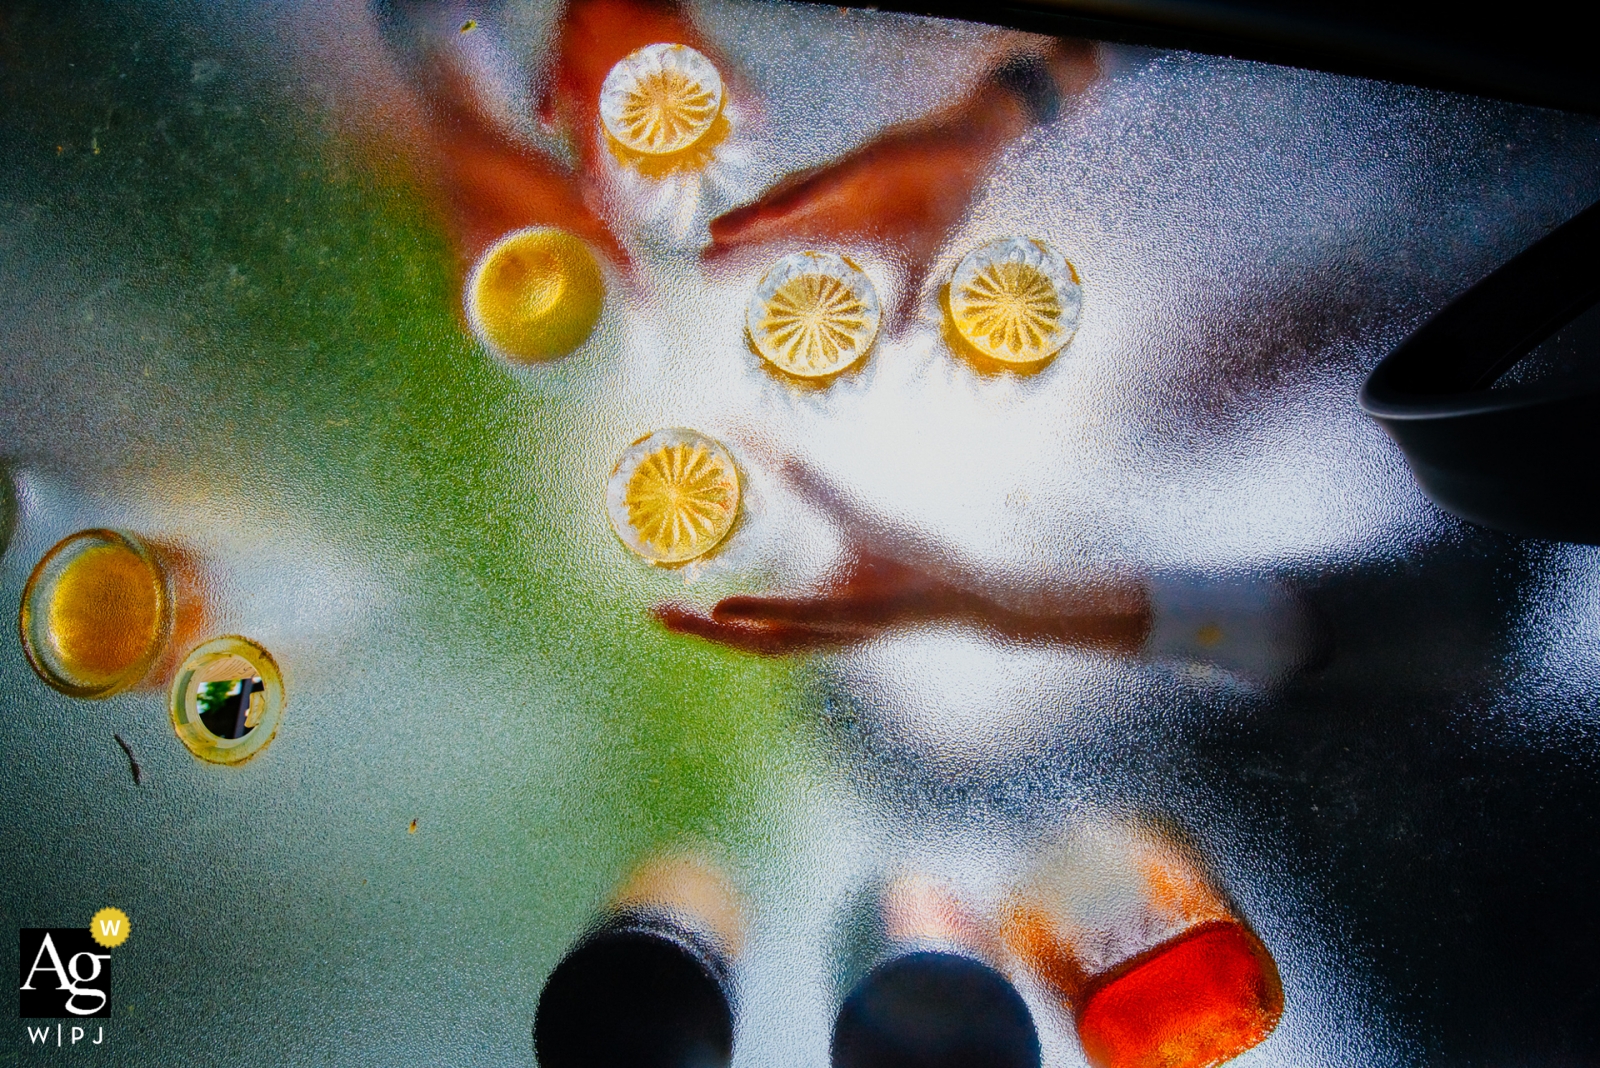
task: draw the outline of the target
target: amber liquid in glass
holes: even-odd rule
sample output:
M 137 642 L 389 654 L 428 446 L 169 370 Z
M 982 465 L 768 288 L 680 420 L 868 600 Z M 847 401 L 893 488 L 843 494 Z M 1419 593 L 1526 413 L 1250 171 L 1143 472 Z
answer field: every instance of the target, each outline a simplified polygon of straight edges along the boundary
M 1225 923 L 1193 929 L 1099 978 L 1084 991 L 1075 1012 L 1080 1040 L 1091 1063 L 1100 1068 L 1206 1068 L 1224 1063 L 1258 1044 L 1273 1030 L 1282 1011 L 1283 997 L 1276 966 L 1256 936 L 1239 924 Z
M 1172 854 L 1146 852 L 1129 866 L 1137 875 L 1138 897 L 1107 913 L 1104 921 L 1052 907 L 1035 896 L 1012 909 L 1005 926 L 1008 945 L 1046 980 L 1072 1011 L 1085 1055 L 1094 1068 L 1208 1068 L 1225 1063 L 1262 1042 L 1274 1030 L 1283 1010 L 1283 993 L 1276 963 L 1260 939 L 1234 915 L 1224 898 Z M 1131 948 L 1112 952 L 1107 960 L 1104 946 Z
M 49 598 L 46 619 L 46 637 L 62 674 L 84 687 L 107 687 L 147 655 L 160 638 L 163 593 L 162 578 L 143 557 L 123 545 L 105 544 L 84 549 L 62 571 Z

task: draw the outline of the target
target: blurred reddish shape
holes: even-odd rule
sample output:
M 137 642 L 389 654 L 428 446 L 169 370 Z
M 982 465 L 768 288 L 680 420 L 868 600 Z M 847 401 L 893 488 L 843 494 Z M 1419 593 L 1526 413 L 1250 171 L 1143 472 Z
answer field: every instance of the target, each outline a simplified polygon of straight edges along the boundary
M 1283 1009 L 1283 989 L 1274 959 L 1201 866 L 1199 858 L 1160 823 L 1117 819 L 1082 825 L 1042 854 L 1032 875 L 1017 891 L 1002 925 L 1006 942 L 1054 991 L 1074 1016 L 1083 1050 L 1093 1068 L 1212 1068 L 1261 1043 L 1277 1025 Z
M 1224 1063 L 1260 1043 L 1274 1029 L 1283 1009 L 1283 993 L 1275 964 L 1257 937 L 1238 923 L 1225 922 L 1194 928 L 1097 978 L 1080 994 L 1076 1016 L 1080 1040 L 1094 1068 L 1207 1068 Z
M 713 261 L 747 248 L 791 241 L 831 244 L 864 241 L 881 245 L 904 259 L 912 275 L 905 300 L 914 297 L 938 248 L 967 211 L 1000 152 L 1064 98 L 1080 93 L 1099 73 L 1092 45 L 1058 40 L 1037 61 L 1044 84 L 1026 87 L 1055 97 L 1038 101 L 1001 73 L 1016 65 L 1001 63 L 964 102 L 933 116 L 895 126 L 834 162 L 784 178 L 753 203 L 728 212 L 709 223 L 712 242 L 704 256 Z
M 413 68 L 412 87 L 419 97 L 417 111 L 425 143 L 425 168 L 434 181 L 439 207 L 451 227 L 462 267 L 468 267 L 495 241 L 512 231 L 532 226 L 555 226 L 573 233 L 619 265 L 627 266 L 628 255 L 586 200 L 572 171 L 512 135 L 484 106 L 467 74 L 449 61 L 447 52 L 431 52 L 424 68 Z
M 864 514 L 815 471 L 793 458 L 776 458 L 775 465 L 797 492 L 846 532 L 846 562 L 839 577 L 815 594 L 797 597 L 735 596 L 723 599 L 707 614 L 674 602 L 657 606 L 654 615 L 669 629 L 758 654 L 775 655 L 841 647 L 869 640 L 898 625 L 938 622 L 967 623 L 1015 641 L 1056 643 L 1128 655 L 1139 652 L 1151 627 L 1152 611 L 1147 592 L 1138 582 L 1116 579 L 1028 591 L 1005 599 L 983 592 L 983 576 L 964 573 L 958 563 L 900 547 L 905 540 Z
M 509 232 L 532 226 L 556 226 L 579 237 L 616 264 L 626 267 L 630 258 L 598 215 L 589 207 L 571 173 L 535 151 L 480 128 L 441 124 L 443 128 L 435 131 L 436 162 L 445 213 L 452 222 L 462 263 L 469 266 L 495 241 Z
M 1050 602 L 1028 610 L 1009 607 L 973 589 L 948 572 L 867 553 L 858 554 L 842 579 L 809 597 L 734 596 L 721 600 L 708 616 L 686 606 L 670 603 L 656 607 L 655 615 L 669 630 L 691 634 L 750 652 L 774 655 L 841 647 L 871 639 L 896 626 L 935 622 L 964 622 L 1014 641 L 1056 643 L 1129 655 L 1138 652 L 1150 627 L 1150 610 L 1141 590 L 1108 586 L 1061 590 Z

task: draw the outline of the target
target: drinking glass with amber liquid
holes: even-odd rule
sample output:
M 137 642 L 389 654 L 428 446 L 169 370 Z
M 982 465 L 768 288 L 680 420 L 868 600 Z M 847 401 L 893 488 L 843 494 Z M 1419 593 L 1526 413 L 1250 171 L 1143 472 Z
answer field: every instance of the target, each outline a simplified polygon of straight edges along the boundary
M 1224 1063 L 1262 1042 L 1274 1030 L 1283 1009 L 1282 987 L 1274 958 L 1190 849 L 1154 823 L 1117 819 L 1074 829 L 1043 851 L 1005 910 L 1002 927 L 1007 946 L 1051 987 L 1072 1013 L 1086 1058 L 1096 1068 L 1207 1068 Z
M 19 622 L 24 653 L 37 674 L 52 687 L 75 698 L 102 698 L 142 685 L 159 686 L 175 665 L 176 650 L 188 644 L 200 627 L 204 606 L 198 570 L 184 551 L 124 532 L 90 528 L 57 542 L 38 562 L 23 592 Z

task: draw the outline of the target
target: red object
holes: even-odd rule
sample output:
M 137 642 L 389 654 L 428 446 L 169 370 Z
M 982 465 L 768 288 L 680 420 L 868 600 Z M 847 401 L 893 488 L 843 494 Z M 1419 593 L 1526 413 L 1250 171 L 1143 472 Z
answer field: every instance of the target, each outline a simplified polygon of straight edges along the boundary
M 1079 1001 L 1076 1015 L 1080 1041 L 1091 1064 L 1098 1068 L 1210 1068 L 1233 1058 L 1261 1042 L 1275 1027 L 1283 1009 L 1283 993 L 1275 962 L 1256 936 L 1237 923 L 1218 923 L 1199 926 L 1092 979 Z

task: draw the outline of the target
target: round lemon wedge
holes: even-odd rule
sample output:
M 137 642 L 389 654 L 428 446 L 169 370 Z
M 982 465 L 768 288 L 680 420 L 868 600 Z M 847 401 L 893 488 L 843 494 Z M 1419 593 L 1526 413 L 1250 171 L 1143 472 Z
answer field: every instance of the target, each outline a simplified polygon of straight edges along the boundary
M 880 319 L 879 301 L 870 278 L 849 260 L 829 252 L 799 252 L 781 258 L 764 276 L 747 305 L 746 324 L 753 347 L 770 365 L 797 377 L 815 379 L 833 376 L 864 358 L 876 337 Z
M 651 563 L 667 566 L 682 564 L 710 553 L 725 539 L 737 518 L 741 493 L 739 476 L 732 457 L 720 443 L 693 430 L 674 428 L 657 431 L 633 443 L 622 455 L 609 478 L 606 507 L 615 532 L 627 547 Z
M 962 339 L 982 356 L 1016 368 L 1036 365 L 1053 357 L 1069 342 L 1077 329 L 1083 296 L 1074 267 L 1042 241 L 1013 237 L 991 241 L 970 252 L 956 267 L 949 287 L 949 310 L 953 327 Z

